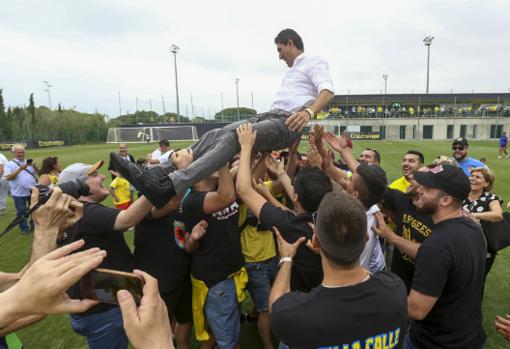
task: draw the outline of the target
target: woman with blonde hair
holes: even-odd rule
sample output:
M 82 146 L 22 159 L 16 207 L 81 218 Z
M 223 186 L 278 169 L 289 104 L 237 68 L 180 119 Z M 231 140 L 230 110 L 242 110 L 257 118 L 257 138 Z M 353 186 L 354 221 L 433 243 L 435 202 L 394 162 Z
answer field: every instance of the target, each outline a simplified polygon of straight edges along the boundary
M 58 184 L 60 172 L 62 170 L 60 161 L 59 161 L 58 157 L 54 156 L 50 156 L 43 159 L 41 167 L 39 171 L 39 178 L 38 183 L 47 186 L 54 186 Z
M 464 210 L 470 212 L 473 217 L 481 221 L 485 221 L 493 223 L 499 222 L 503 220 L 503 213 L 502 206 L 503 200 L 491 192 L 492 191 L 495 179 L 493 172 L 489 168 L 483 167 L 476 167 L 471 170 L 470 182 L 471 190 L 467 199 L 463 203 Z M 494 262 L 497 253 L 488 246 L 486 265 L 486 275 L 488 274 Z M 484 229 L 484 233 L 487 241 L 487 234 L 491 234 Z

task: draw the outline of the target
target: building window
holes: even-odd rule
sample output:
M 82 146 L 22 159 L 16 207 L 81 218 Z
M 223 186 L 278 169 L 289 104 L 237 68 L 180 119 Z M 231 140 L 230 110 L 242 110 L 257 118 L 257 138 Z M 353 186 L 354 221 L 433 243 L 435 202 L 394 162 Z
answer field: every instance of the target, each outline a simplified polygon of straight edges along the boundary
M 345 126 L 340 126 L 339 132 L 341 133 L 339 134 L 343 134 L 343 132 L 348 128 Z
M 449 139 L 453 139 L 454 127 L 454 125 L 447 125 L 447 134 L 446 138 Z
M 460 128 L 460 137 L 464 137 L 464 138 L 466 137 L 467 125 L 461 125 Z
M 385 139 L 385 136 L 386 126 L 380 126 L 380 131 L 381 139 Z
M 416 139 L 416 125 L 413 125 L 412 138 L 415 139 Z
M 433 137 L 433 125 L 423 125 L 423 139 L 432 139 Z
M 479 125 L 473 125 L 473 133 L 472 138 L 475 139 L 477 138 L 477 126 Z
M 503 125 L 490 125 L 490 138 L 499 138 L 501 135 L 503 129 Z
M 406 139 L 406 125 L 400 125 L 399 138 L 402 139 Z

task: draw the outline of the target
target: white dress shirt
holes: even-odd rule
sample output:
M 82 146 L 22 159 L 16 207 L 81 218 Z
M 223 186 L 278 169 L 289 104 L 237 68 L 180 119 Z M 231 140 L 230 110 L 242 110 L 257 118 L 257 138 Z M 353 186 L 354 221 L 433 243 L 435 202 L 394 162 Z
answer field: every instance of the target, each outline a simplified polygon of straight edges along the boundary
M 315 56 L 308 56 L 303 53 L 295 59 L 292 67 L 287 72 L 283 80 L 274 102 L 271 107 L 271 110 L 278 109 L 293 113 L 311 105 L 322 90 L 328 90 L 333 93 L 333 84 L 329 72 L 329 66 L 326 61 L 319 57 Z
M 159 148 L 158 147 L 151 155 L 152 159 L 155 160 L 159 160 L 160 164 L 165 164 L 169 162 L 169 157 L 172 151 L 173 150 L 170 150 L 164 153 L 163 154 Z

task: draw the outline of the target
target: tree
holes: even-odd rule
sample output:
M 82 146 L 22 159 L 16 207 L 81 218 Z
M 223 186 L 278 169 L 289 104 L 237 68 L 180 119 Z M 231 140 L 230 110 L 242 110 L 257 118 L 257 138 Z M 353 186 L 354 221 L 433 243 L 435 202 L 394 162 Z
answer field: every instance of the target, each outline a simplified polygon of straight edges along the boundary
M 237 106 L 232 108 L 226 108 L 219 112 L 215 114 L 215 120 L 221 122 L 230 122 L 237 121 L 238 114 L 238 110 Z M 239 107 L 239 120 L 243 120 L 251 117 L 256 115 L 257 111 L 253 109 L 244 107 Z
M 10 122 L 9 122 L 7 114 L 5 112 L 5 106 L 3 96 L 3 89 L 0 89 L 0 126 L 1 124 L 0 131 L 0 140 L 8 140 L 10 136 Z

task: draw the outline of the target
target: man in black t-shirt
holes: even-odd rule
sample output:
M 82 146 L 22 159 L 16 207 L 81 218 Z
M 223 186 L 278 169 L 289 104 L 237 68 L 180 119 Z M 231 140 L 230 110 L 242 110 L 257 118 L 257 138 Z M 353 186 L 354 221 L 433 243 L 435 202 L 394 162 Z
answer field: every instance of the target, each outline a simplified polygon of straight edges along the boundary
M 185 349 L 190 347 L 189 341 L 192 325 L 192 311 L 191 299 L 192 295 L 190 273 L 191 256 L 185 251 L 184 246 L 188 234 L 185 229 L 183 221 L 178 209 L 171 211 L 162 209 L 159 213 L 162 217 L 146 218 L 135 227 L 134 242 L 134 256 L 136 268 L 147 272 L 157 279 L 160 294 L 167 307 L 170 322 L 175 319 L 174 334 L 177 348 Z
M 106 251 L 107 255 L 99 267 L 130 272 L 134 269 L 134 262 L 132 254 L 123 237 L 123 232 L 138 223 L 151 210 L 152 205 L 143 197 L 135 201 L 128 209 L 124 211 L 104 206 L 100 203 L 109 196 L 109 192 L 103 185 L 105 176 L 96 171 L 104 164 L 100 161 L 93 165 L 75 163 L 65 168 L 60 175 L 59 184 L 81 178 L 86 178 L 85 183 L 90 187 L 90 195 L 78 198 L 84 205 L 83 217 L 74 225 L 65 231 L 64 238 L 58 243 L 65 244 L 84 238 L 85 243 L 81 250 L 98 247 Z M 118 306 L 100 303 L 84 313 L 78 314 L 71 314 L 72 326 L 75 332 L 86 337 L 90 349 L 123 349 L 128 347 L 128 340 L 124 331 L 121 314 Z M 76 283 L 68 292 L 69 296 L 73 299 L 83 299 L 80 284 Z
M 247 279 L 247 274 L 244 268 L 244 258 L 241 250 L 239 224 L 238 226 L 239 215 L 233 180 L 228 168 L 225 166 L 218 171 L 218 176 L 211 176 L 197 183 L 185 194 L 181 204 L 181 212 L 187 231 L 193 229 L 185 244 L 186 251 L 192 253 L 191 268 L 193 295 L 193 318 L 197 340 L 205 341 L 210 339 L 205 323 L 211 328 L 219 348 L 234 348 L 240 341 L 240 316 L 238 303 L 242 300 Z M 195 229 L 196 225 L 203 228 Z
M 461 209 L 463 200 L 467 197 L 470 191 L 469 181 L 460 168 L 450 165 L 442 165 L 433 168 L 428 172 L 415 172 L 414 179 L 419 183 L 417 208 L 423 213 L 430 215 L 435 225 L 432 234 L 421 244 L 416 257 L 416 268 L 408 300 L 408 311 L 412 321 L 409 335 L 406 339 L 405 348 L 460 349 L 481 348 L 485 342 L 486 336 L 482 326 L 482 313 L 481 306 L 484 277 L 486 248 L 481 227 L 463 215 Z
M 388 188 L 385 193 L 384 200 L 383 212 L 391 217 L 396 226 L 396 231 L 394 232 L 390 229 L 385 229 L 385 225 L 378 223 L 379 228 L 373 228 L 379 235 L 398 248 L 394 249 L 391 267 L 391 271 L 401 277 L 405 284 L 409 293 L 415 269 L 415 258 L 421 243 L 431 234 L 433 227 L 432 218 L 428 215 L 418 212 L 416 207 L 418 186 L 411 173 L 408 177 L 410 183 L 407 191 L 405 194 L 398 190 Z M 430 169 L 423 167 L 419 171 L 426 172 Z M 382 220 L 382 216 L 378 215 L 378 222 Z
M 294 242 L 303 237 L 310 241 L 313 234 L 310 224 L 313 220 L 312 215 L 316 213 L 318 207 L 325 194 L 332 190 L 332 185 L 327 175 L 317 167 L 306 167 L 299 171 L 294 180 L 293 184 L 295 192 L 295 197 L 291 198 L 294 204 L 295 212 L 284 210 L 273 205 L 253 189 L 251 177 L 251 153 L 256 137 L 250 124 L 244 124 L 237 129 L 238 139 L 241 146 L 241 153 L 236 185 L 238 195 L 265 228 L 276 227 L 287 241 Z M 306 292 L 319 285 L 322 279 L 321 258 L 303 244 L 298 248 L 291 281 L 291 289 Z
M 281 235 L 277 233 L 281 262 L 281 266 L 271 292 L 270 303 L 271 320 L 273 333 L 291 348 L 402 348 L 403 339 L 407 332 L 407 312 L 405 287 L 401 280 L 393 274 L 383 271 L 371 274 L 359 264 L 359 257 L 365 246 L 367 221 L 365 209 L 357 199 L 342 191 L 334 191 L 325 195 L 319 207 L 316 222 L 316 230 L 312 240 L 313 247 L 319 249 L 324 273 L 322 283 L 307 293 L 297 291 L 291 292 L 290 284 L 292 265 L 297 248 L 305 239 L 301 238 L 292 244 L 287 243 Z

